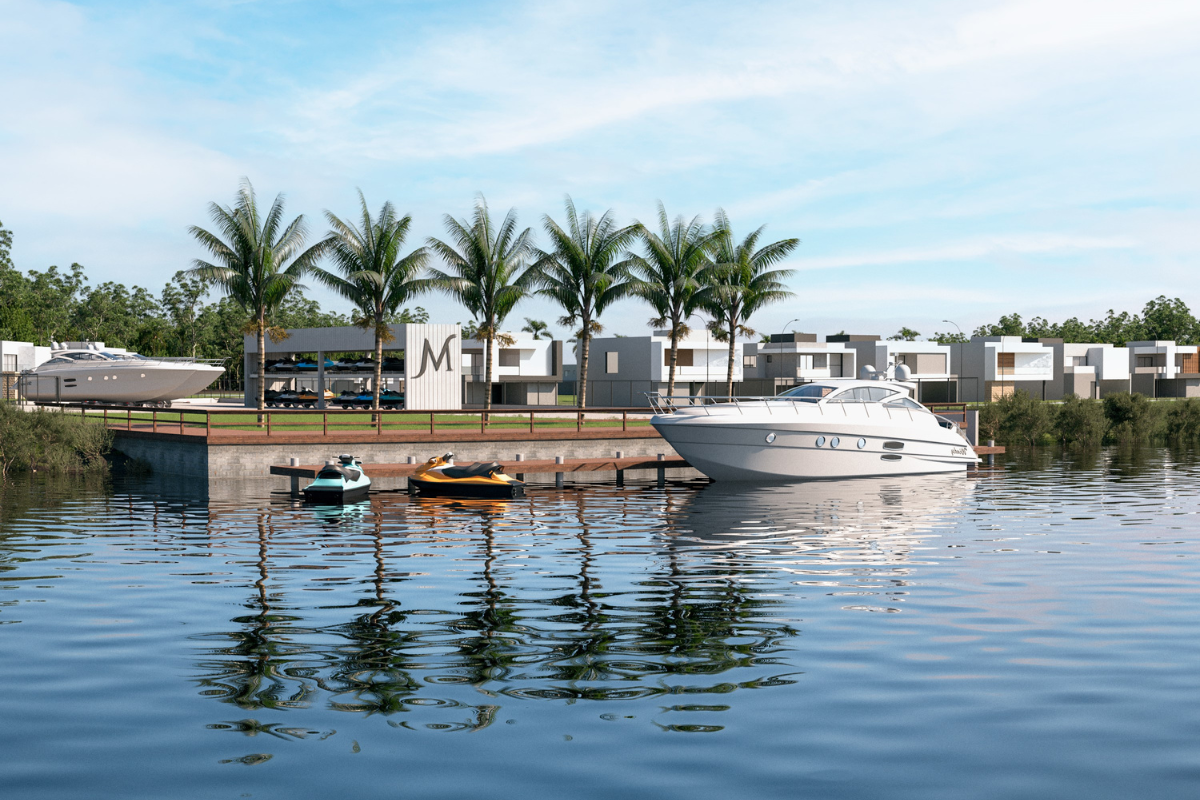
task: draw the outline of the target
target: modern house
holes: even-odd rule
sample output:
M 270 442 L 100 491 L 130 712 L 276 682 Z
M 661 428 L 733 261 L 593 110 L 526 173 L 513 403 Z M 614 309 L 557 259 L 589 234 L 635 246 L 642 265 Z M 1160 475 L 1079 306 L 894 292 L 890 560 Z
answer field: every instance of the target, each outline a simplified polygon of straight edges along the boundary
M 646 394 L 654 391 L 666 395 L 669 375 L 670 355 L 670 338 L 666 331 L 659 330 L 648 336 L 594 338 L 590 345 L 588 371 L 588 404 L 598 406 L 645 406 L 649 404 Z M 723 394 L 727 373 L 729 349 L 727 343 L 720 342 L 701 332 L 680 340 L 676 364 L 675 396 Z M 744 380 L 741 359 L 735 358 L 733 375 L 735 383 Z
M 1047 388 L 1046 399 L 1058 401 L 1070 393 L 1082 398 L 1098 399 L 1117 393 L 1128 393 L 1130 389 L 1130 357 L 1127 349 L 1108 344 L 1084 343 L 1066 343 L 1056 338 L 1044 338 L 1037 340 L 1053 348 L 1055 377 Z
M 769 343 L 749 342 L 742 346 L 743 383 L 737 394 L 770 396 L 797 384 L 833 378 L 855 377 L 857 370 L 857 351 L 850 346 L 850 338 L 856 343 L 861 339 L 873 343 L 880 337 L 827 337 L 827 342 L 819 342 L 816 334 L 800 333 L 771 334 Z
M 28 342 L 0 341 L 0 399 L 9 400 L 19 399 L 17 393 L 18 377 L 21 371 L 35 368 L 51 358 L 51 347 L 36 346 Z
M 975 336 L 968 342 L 950 346 L 951 362 L 951 373 L 958 376 L 960 402 L 993 401 L 1022 389 L 1038 399 L 1047 399 L 1055 390 L 1055 351 L 1050 345 L 1035 339 L 1027 339 L 1017 336 Z
M 1200 397 L 1200 354 L 1196 345 L 1179 345 L 1174 341 L 1136 341 L 1127 343 L 1131 390 L 1152 397 Z
M 921 402 L 956 402 L 958 397 L 958 376 L 951 371 L 951 345 L 928 341 L 882 340 L 872 337 L 843 335 L 827 336 L 827 342 L 840 342 L 857 353 L 856 360 L 859 369 L 869 365 L 880 375 L 899 365 L 907 366 L 910 375 L 909 380 L 917 384 L 916 399 Z
M 493 368 L 492 403 L 499 405 L 557 405 L 559 384 L 563 379 L 563 341 L 533 339 L 530 335 L 510 332 L 505 334 L 513 343 L 502 345 L 498 342 L 493 345 Z M 462 346 L 463 404 L 468 405 L 483 405 L 486 391 L 486 342 L 477 340 L 464 340 Z

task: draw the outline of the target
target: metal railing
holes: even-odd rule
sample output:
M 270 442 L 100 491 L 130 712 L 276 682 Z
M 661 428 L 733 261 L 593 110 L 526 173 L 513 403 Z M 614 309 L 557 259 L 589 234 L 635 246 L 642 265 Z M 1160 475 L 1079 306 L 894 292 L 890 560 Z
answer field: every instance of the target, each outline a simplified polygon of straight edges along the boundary
M 268 436 L 291 433 L 326 436 L 345 433 L 382 434 L 403 432 L 428 434 L 466 432 L 571 432 L 648 428 L 648 417 L 654 413 L 651 408 L 611 408 L 568 409 L 560 407 L 493 411 L 455 409 L 433 410 L 361 410 L 253 409 L 145 409 L 127 406 L 107 406 L 92 404 L 44 404 L 50 408 L 96 418 L 111 429 L 212 437 L 258 434 Z

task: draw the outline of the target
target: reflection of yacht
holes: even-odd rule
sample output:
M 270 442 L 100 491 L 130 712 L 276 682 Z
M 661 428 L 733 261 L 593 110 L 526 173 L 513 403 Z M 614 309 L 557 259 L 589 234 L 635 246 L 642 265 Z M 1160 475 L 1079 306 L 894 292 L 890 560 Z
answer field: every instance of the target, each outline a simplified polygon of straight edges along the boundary
M 757 553 L 774 548 L 837 551 L 845 558 L 845 550 L 888 541 L 905 553 L 911 547 L 914 535 L 921 535 L 958 511 L 974 489 L 974 482 L 947 475 L 878 477 L 747 487 L 714 483 L 694 493 L 669 516 L 671 536 L 708 546 L 741 548 L 752 545 Z
M 50 359 L 32 370 L 23 371 L 20 380 L 21 397 L 37 402 L 101 401 L 123 403 L 164 403 L 200 392 L 225 371 L 215 363 L 186 358 L 149 358 L 116 348 L 102 349 L 99 343 L 68 343 L 75 346 L 55 346 Z
M 831 380 L 799 386 L 776 397 L 675 407 L 664 399 L 651 396 L 660 412 L 650 422 L 684 459 L 713 479 L 733 481 L 776 481 L 964 471 L 979 460 L 956 425 L 931 413 L 910 397 L 911 385 L 896 381 L 868 380 Z

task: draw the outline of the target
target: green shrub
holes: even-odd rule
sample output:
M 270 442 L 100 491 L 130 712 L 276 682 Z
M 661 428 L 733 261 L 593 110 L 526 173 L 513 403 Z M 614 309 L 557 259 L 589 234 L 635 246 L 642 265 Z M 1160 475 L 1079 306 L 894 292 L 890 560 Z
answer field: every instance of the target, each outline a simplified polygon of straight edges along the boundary
M 40 469 L 55 472 L 75 471 L 101 468 L 106 465 L 105 457 L 111 448 L 112 434 L 98 420 L 46 410 L 24 411 L 12 404 L 0 403 L 0 478 L 16 471 Z
M 1051 428 L 1051 415 L 1046 403 L 1033 397 L 1025 390 L 1017 390 L 992 404 L 1000 415 L 998 442 L 1036 445 Z
M 1167 434 L 1172 440 L 1186 441 L 1200 438 L 1200 398 L 1190 398 L 1170 403 L 1166 415 L 1166 428 Z
M 1101 443 L 1110 426 L 1101 403 L 1091 400 L 1083 399 L 1073 394 L 1068 394 L 1058 408 L 1053 421 L 1057 440 L 1066 445 L 1097 445 Z
M 1119 442 L 1145 441 L 1163 432 L 1166 413 L 1165 404 L 1152 402 L 1139 392 L 1130 394 L 1111 394 L 1103 400 L 1104 413 L 1109 423 L 1108 439 Z

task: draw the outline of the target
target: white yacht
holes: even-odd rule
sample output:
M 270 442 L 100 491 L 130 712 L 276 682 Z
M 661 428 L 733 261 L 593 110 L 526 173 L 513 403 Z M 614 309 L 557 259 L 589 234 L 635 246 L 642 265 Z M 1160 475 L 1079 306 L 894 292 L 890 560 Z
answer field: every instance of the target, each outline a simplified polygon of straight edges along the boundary
M 652 395 L 658 413 L 650 421 L 671 446 L 695 468 L 718 481 L 783 481 L 951 472 L 962 472 L 979 461 L 972 447 L 957 425 L 934 414 L 911 398 L 912 385 L 902 381 L 837 379 L 798 386 L 776 397 L 719 401 L 688 398 L 701 404 L 680 406 Z
M 53 344 L 50 359 L 19 376 L 19 392 L 24 399 L 35 402 L 107 402 L 125 404 L 167 405 L 173 400 L 189 396 L 204 389 L 225 371 L 215 362 L 186 358 L 149 358 L 117 348 L 104 349 L 101 343 L 81 343 Z

